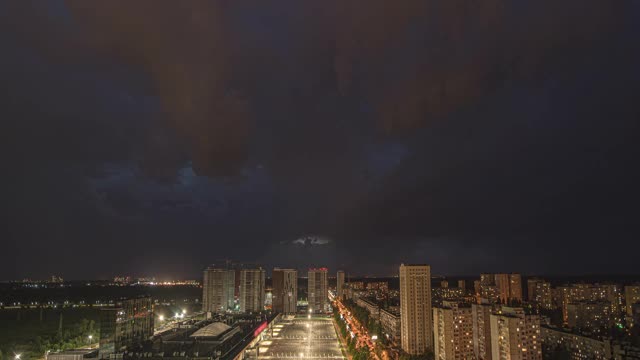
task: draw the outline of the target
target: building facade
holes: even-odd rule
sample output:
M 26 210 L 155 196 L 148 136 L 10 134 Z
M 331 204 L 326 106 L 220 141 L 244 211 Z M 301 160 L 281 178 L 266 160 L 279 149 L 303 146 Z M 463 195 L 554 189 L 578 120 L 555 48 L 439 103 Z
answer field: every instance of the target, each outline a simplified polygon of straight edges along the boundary
M 594 333 L 598 333 L 602 330 L 607 329 L 612 325 L 611 308 L 610 303 L 606 301 L 595 302 L 587 301 L 578 302 L 567 304 L 567 312 L 568 316 L 567 321 L 567 325 L 571 328 L 576 328 L 589 331 Z
M 108 357 L 112 354 L 122 353 L 128 347 L 144 342 L 153 336 L 154 328 L 154 320 L 153 305 L 151 297 L 140 297 L 121 301 L 115 308 L 106 308 L 100 310 L 100 343 L 99 354 L 100 358 Z
M 401 340 L 401 325 L 400 312 L 389 309 L 380 309 L 380 323 L 383 330 L 385 336 L 395 344 L 399 344 Z
M 344 298 L 344 293 L 345 275 L 344 271 L 341 270 L 337 272 L 336 287 L 336 294 L 338 299 L 343 300 Z
M 529 279 L 527 283 L 528 289 L 528 300 L 535 303 L 539 306 L 544 309 L 553 309 L 554 305 L 552 299 L 551 284 L 541 279 Z
M 473 340 L 474 356 L 479 360 L 492 360 L 491 329 L 491 325 L 490 318 L 493 308 L 491 304 L 485 303 L 473 304 L 471 308 L 472 312 Z
M 569 353 L 571 360 L 608 360 L 612 358 L 612 349 L 610 340 L 606 339 L 597 339 L 588 337 L 565 331 L 561 329 L 546 326 L 542 326 L 541 329 L 542 340 L 546 347 L 552 351 L 560 347 L 565 348 Z
M 256 269 L 244 269 L 240 270 L 240 281 L 239 292 L 240 312 L 260 312 L 264 310 L 265 294 L 265 270 L 261 268 Z
M 470 360 L 475 359 L 473 343 L 473 331 L 472 310 L 470 306 L 452 302 L 444 302 L 443 306 L 433 308 L 434 338 L 434 354 L 436 360 Z
M 625 300 L 626 312 L 628 316 L 633 316 L 633 305 L 640 302 L 640 285 L 635 285 L 631 286 L 624 286 L 624 296 Z
M 230 269 L 211 267 L 204 270 L 203 283 L 203 311 L 215 313 L 219 313 L 235 309 L 235 271 Z
M 561 307 L 563 314 L 563 320 L 567 325 L 569 322 L 568 305 L 572 303 L 589 302 L 608 302 L 610 309 L 611 322 L 621 318 L 623 309 L 622 304 L 622 294 L 621 287 L 617 285 L 583 284 L 573 284 L 568 286 L 561 286 L 552 290 L 553 301 L 556 307 Z
M 401 346 L 404 351 L 412 355 L 419 355 L 433 350 L 433 330 L 431 296 L 431 273 L 429 265 L 406 265 L 402 264 L 399 271 L 400 285 L 401 329 Z
M 328 272 L 327 268 L 314 268 L 308 270 L 308 298 L 309 310 L 315 313 L 325 313 L 328 309 L 328 281 L 327 276 Z
M 522 303 L 522 289 L 521 274 L 495 274 L 495 284 L 498 291 L 498 295 L 499 299 L 502 304 L 508 304 L 514 301 Z
M 481 274 L 480 281 L 476 292 L 479 297 L 499 302 L 503 304 L 508 304 L 514 302 L 521 303 L 523 299 L 522 296 L 522 283 L 520 274 Z
M 273 270 L 272 276 L 273 284 L 272 306 L 274 311 L 286 314 L 295 314 L 297 311 L 297 270 L 291 269 L 281 269 L 277 268 Z
M 370 300 L 363 297 L 360 297 L 356 302 L 357 305 L 367 310 L 371 317 L 376 320 L 379 320 L 380 314 L 380 309 L 378 305 L 374 302 Z
M 542 345 L 540 337 L 540 319 L 538 315 L 525 315 L 523 308 L 502 307 L 501 311 L 490 316 L 491 328 L 492 358 L 500 360 L 542 360 Z

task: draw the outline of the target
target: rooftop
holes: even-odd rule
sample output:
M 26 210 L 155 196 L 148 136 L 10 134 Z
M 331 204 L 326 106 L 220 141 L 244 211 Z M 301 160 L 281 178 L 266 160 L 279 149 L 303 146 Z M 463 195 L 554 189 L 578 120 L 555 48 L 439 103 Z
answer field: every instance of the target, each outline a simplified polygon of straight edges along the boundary
M 217 337 L 229 330 L 231 327 L 221 322 L 215 322 L 200 329 L 191 335 L 191 337 Z

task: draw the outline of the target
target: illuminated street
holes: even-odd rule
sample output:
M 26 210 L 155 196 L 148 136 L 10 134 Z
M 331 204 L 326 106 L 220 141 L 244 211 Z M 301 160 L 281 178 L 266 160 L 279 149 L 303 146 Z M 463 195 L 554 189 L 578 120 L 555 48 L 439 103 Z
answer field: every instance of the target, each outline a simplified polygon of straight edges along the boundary
M 308 317 L 299 316 L 288 318 L 273 327 L 273 333 L 269 332 L 265 339 L 258 344 L 258 359 L 266 359 L 302 358 L 309 359 L 345 359 L 342 352 L 341 347 L 330 318 L 322 317 Z
M 363 326 L 353 317 L 348 309 L 343 305 L 341 301 L 337 301 L 333 304 L 337 305 L 337 306 L 342 316 L 346 321 L 348 326 L 348 330 L 352 332 L 357 342 L 357 347 L 359 348 L 364 346 L 368 346 L 370 350 L 370 356 L 374 359 L 378 359 L 378 357 L 374 350 L 375 346 L 374 342 L 368 333 L 367 329 Z

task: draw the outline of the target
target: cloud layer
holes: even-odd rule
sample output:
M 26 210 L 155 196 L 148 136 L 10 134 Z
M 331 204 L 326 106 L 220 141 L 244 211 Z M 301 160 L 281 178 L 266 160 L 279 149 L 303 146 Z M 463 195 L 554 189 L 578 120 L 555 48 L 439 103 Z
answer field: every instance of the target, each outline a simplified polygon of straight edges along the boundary
M 17 244 L 28 243 L 44 250 L 32 260 L 45 265 L 49 254 L 69 259 L 82 254 L 80 243 L 92 238 L 99 250 L 114 255 L 125 245 L 141 256 L 122 265 L 131 271 L 194 273 L 213 258 L 233 258 L 285 266 L 289 263 L 354 267 L 352 271 L 389 273 L 401 260 L 437 263 L 438 272 L 469 273 L 485 270 L 556 271 L 587 271 L 595 267 L 621 272 L 634 270 L 610 256 L 602 258 L 601 239 L 616 239 L 624 248 L 636 237 L 637 167 L 638 73 L 638 6 L 632 1 L 489 1 L 453 0 L 442 2 L 407 0 L 397 7 L 384 0 L 278 1 L 175 1 L 157 0 L 90 2 L 79 0 L 23 1 L 0 5 L 0 45 L 6 55 L 0 60 L 2 120 L 2 159 L 8 174 L 3 181 L 6 238 L 17 255 L 29 253 Z M 299 238 L 301 234 L 322 234 L 333 241 L 318 247 L 283 247 L 282 241 Z M 31 267 L 11 261 L 2 272 L 19 277 Z M 186 249 L 180 258 L 189 260 L 194 269 L 185 269 L 175 256 L 175 247 Z M 50 271 L 46 265 L 34 266 L 34 275 Z M 94 276 L 110 275 L 108 270 L 96 270 Z M 570 253 L 576 265 L 565 262 Z

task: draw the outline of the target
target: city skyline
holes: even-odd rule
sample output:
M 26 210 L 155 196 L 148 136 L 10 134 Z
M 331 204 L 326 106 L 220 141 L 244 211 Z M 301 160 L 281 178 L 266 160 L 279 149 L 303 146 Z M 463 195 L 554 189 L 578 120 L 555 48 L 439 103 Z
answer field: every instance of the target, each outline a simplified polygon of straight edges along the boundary
M 278 0 L 0 0 L 0 234 L 0 360 L 640 360 L 640 126 L 640 0 L 440 0 Z

